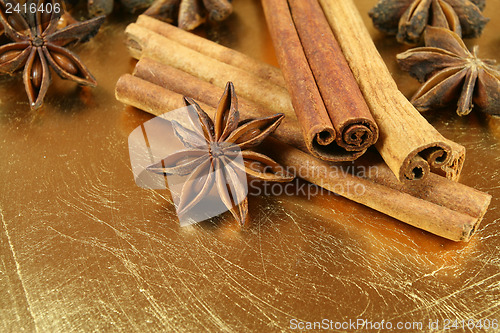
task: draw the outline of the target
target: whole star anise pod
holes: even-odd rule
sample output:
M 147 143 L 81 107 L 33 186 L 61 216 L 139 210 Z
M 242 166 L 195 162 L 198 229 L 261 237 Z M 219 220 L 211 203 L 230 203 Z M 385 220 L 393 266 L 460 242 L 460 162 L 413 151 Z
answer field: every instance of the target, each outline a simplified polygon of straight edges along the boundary
M 173 24 L 177 23 L 178 27 L 185 30 L 193 30 L 207 20 L 219 22 L 224 20 L 234 11 L 230 0 L 156 0 L 144 14 L 166 22 Z
M 435 107 L 442 107 L 458 99 L 458 106 L 457 113 L 462 116 L 470 113 L 474 103 L 481 110 L 491 114 L 500 114 L 500 68 L 495 66 L 496 60 L 482 60 L 477 57 L 478 46 L 474 46 L 472 54 L 467 48 L 460 37 L 455 33 L 443 28 L 427 27 L 425 34 L 425 47 L 418 47 L 397 55 L 398 61 L 401 67 L 422 82 L 426 81 L 411 99 L 412 103 L 421 111 L 425 111 Z
M 431 26 L 447 28 L 466 38 L 474 38 L 480 35 L 485 25 L 490 20 L 483 16 L 481 12 L 485 5 L 485 0 L 379 0 L 375 7 L 370 10 L 369 14 L 376 28 L 384 32 L 392 35 L 396 35 L 398 42 L 403 43 L 415 44 L 419 42 L 426 26 Z
M 6 36 L 13 42 L 0 47 L 0 73 L 12 74 L 23 69 L 23 80 L 31 108 L 36 109 L 42 105 L 44 97 L 51 83 L 50 66 L 61 78 L 71 80 L 81 85 L 94 86 L 98 83 L 76 54 L 70 51 L 65 47 L 80 42 L 86 42 L 96 34 L 104 20 L 104 16 L 90 20 L 69 25 L 62 29 L 58 30 L 58 23 L 63 12 L 62 5 L 55 1 L 39 0 L 27 1 L 27 9 L 32 4 L 36 5 L 37 10 L 33 11 L 29 10 L 23 15 L 11 9 L 8 14 L 6 8 L 7 3 L 16 4 L 15 1 L 0 0 L 0 21 L 5 31 Z M 41 11 L 37 8 L 53 8 L 50 12 L 46 10 Z
M 148 170 L 160 174 L 166 175 L 189 176 L 183 185 L 177 210 L 180 217 L 205 198 L 215 185 L 224 205 L 243 226 L 248 212 L 248 206 L 245 189 L 246 185 L 238 175 L 242 173 L 263 181 L 284 182 L 291 181 L 294 177 L 275 161 L 265 155 L 249 150 L 257 146 L 276 129 L 284 118 L 284 114 L 277 114 L 269 117 L 240 121 L 235 91 L 232 83 L 228 82 L 215 114 L 215 122 L 205 113 L 195 101 L 189 98 L 184 98 L 186 105 L 193 107 L 195 111 L 189 114 L 190 119 L 196 130 L 191 130 L 172 120 L 172 124 L 176 135 L 186 148 L 168 156 L 158 163 L 149 166 Z M 239 162 L 237 156 L 243 157 Z

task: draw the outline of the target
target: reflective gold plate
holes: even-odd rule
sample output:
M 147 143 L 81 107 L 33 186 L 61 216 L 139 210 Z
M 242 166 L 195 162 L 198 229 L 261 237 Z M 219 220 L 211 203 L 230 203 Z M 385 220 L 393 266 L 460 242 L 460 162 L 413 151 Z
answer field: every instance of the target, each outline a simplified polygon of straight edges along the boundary
M 235 331 L 285 331 L 308 322 L 335 323 L 363 320 L 375 323 L 421 322 L 423 330 L 429 331 L 429 320 L 443 328 L 446 321 L 500 320 L 500 119 L 486 116 L 475 111 L 468 117 L 458 118 L 452 108 L 426 115 L 443 135 L 464 145 L 468 154 L 461 182 L 493 195 L 492 203 L 477 233 L 468 244 L 451 242 L 412 227 L 370 209 L 329 193 L 313 196 L 262 196 L 250 198 L 250 227 L 241 233 L 230 214 L 190 227 L 180 228 L 169 192 L 140 189 L 135 185 L 129 161 L 127 138 L 132 130 L 150 117 L 144 113 L 124 106 L 114 99 L 114 86 L 119 76 L 132 71 L 133 65 L 124 44 L 124 29 L 135 17 L 114 15 L 92 42 L 78 47 L 80 56 L 100 82 L 97 89 L 79 88 L 55 77 L 42 110 L 30 111 L 20 77 L 3 77 L 0 85 L 0 331 L 70 332 L 75 331 Z M 276 64 L 259 1 L 234 0 L 236 13 L 221 26 L 207 28 L 204 32 L 210 38 L 272 64 Z M 366 13 L 376 0 L 357 0 L 357 4 L 379 49 L 403 92 L 409 97 L 417 88 L 419 83 L 398 68 L 394 55 L 408 48 L 374 30 Z M 489 0 L 484 14 L 492 19 L 479 40 L 467 41 L 468 45 L 479 44 L 481 58 L 497 58 L 500 53 L 500 0 Z

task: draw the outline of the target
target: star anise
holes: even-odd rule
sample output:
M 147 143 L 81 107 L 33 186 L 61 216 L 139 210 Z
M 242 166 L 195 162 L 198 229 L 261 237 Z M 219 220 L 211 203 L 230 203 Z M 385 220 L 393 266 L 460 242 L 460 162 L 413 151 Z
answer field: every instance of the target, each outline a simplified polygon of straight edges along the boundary
M 474 104 L 483 111 L 492 114 L 500 114 L 500 68 L 496 64 L 496 60 L 482 60 L 477 57 L 478 46 L 474 46 L 472 54 L 467 48 L 460 37 L 455 33 L 443 28 L 427 27 L 425 34 L 425 47 L 418 47 L 397 55 L 398 61 L 402 68 L 420 81 L 425 82 L 412 98 L 412 102 L 421 112 L 436 107 L 444 106 L 458 98 L 458 107 L 457 112 L 460 116 L 469 114 Z
M 173 24 L 177 22 L 178 27 L 185 30 L 193 30 L 207 20 L 219 22 L 224 20 L 234 11 L 230 0 L 156 0 L 144 14 L 166 22 Z
M 485 0 L 379 0 L 375 7 L 370 10 L 369 14 L 376 28 L 388 34 L 395 35 L 400 43 L 406 43 L 413 44 L 419 42 L 426 26 L 431 26 L 447 28 L 466 38 L 474 38 L 479 36 L 489 19 L 484 17 L 481 12 L 485 5 Z
M 12 74 L 23 69 L 23 80 L 31 108 L 35 109 L 41 107 L 45 95 L 51 82 L 50 67 L 62 78 L 71 80 L 81 85 L 94 86 L 98 83 L 76 54 L 65 48 L 79 42 L 86 42 L 96 34 L 104 20 L 104 15 L 87 21 L 75 23 L 58 30 L 58 22 L 64 12 L 59 2 L 59 10 L 55 10 L 56 0 L 38 0 L 28 1 L 28 7 L 32 3 L 36 4 L 36 8 L 52 8 L 51 12 L 37 10 L 33 12 L 29 10 L 23 15 L 12 10 L 10 14 L 5 11 L 6 4 L 10 2 L 15 5 L 16 1 L 0 0 L 0 21 L 5 31 L 6 36 L 13 42 L 0 47 L 0 73 Z
M 195 112 L 188 114 L 196 130 L 191 130 L 172 120 L 172 124 L 176 135 L 186 148 L 166 157 L 160 162 L 150 166 L 148 170 L 159 174 L 183 176 L 189 175 L 187 179 L 183 185 L 177 210 L 180 217 L 203 199 L 215 185 L 223 203 L 241 225 L 245 224 L 248 206 L 245 190 L 246 182 L 242 183 L 238 175 L 244 172 L 250 176 L 264 181 L 287 182 L 292 180 L 293 176 L 268 156 L 249 150 L 257 146 L 276 129 L 284 118 L 284 114 L 277 114 L 269 117 L 240 121 L 236 95 L 232 83 L 228 82 L 215 114 L 215 122 L 205 113 L 195 101 L 190 98 L 184 98 L 186 105 L 194 107 Z M 242 156 L 242 163 L 238 161 L 237 156 Z

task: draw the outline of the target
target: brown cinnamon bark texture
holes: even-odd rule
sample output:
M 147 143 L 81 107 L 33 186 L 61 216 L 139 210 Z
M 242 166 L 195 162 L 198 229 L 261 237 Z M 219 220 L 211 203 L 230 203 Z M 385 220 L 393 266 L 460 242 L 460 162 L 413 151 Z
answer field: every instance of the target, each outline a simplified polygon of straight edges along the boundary
M 222 96 L 224 89 L 209 83 L 187 73 L 170 66 L 161 63 L 146 57 L 142 57 L 138 62 L 134 70 L 134 76 L 184 96 L 188 96 L 198 101 L 211 106 L 216 106 L 219 100 L 219 96 Z M 294 113 L 290 113 L 281 123 L 274 133 L 275 137 L 291 145 L 307 150 L 300 134 L 300 128 Z M 238 103 L 240 109 L 244 110 L 248 118 L 253 117 L 266 117 L 274 113 L 271 110 L 239 96 Z
M 332 124 L 335 134 L 335 140 L 340 149 L 339 153 L 352 154 L 359 156 L 378 140 L 378 129 L 344 57 L 333 35 L 319 4 L 314 0 L 263 0 L 264 11 L 279 63 L 285 77 L 297 116 L 305 131 L 325 121 Z
M 445 170 L 450 177 L 458 178 L 465 156 L 465 149 L 459 145 L 453 143 L 442 136 L 424 119 L 399 90 L 383 60 L 377 50 L 367 30 L 357 9 L 352 0 L 319 0 L 327 19 L 371 111 L 379 127 L 380 137 L 376 147 L 387 164 L 399 179 L 420 179 L 425 177 L 431 169 L 439 168 Z
M 227 79 L 236 78 L 241 71 L 247 72 L 247 76 L 239 79 L 244 82 L 250 73 L 268 82 L 272 81 L 268 75 L 269 70 L 277 75 L 279 70 L 254 60 L 251 66 L 246 67 L 242 65 L 249 58 L 234 50 L 227 52 L 228 49 L 217 44 L 167 24 L 151 18 L 140 17 L 138 21 L 141 25 L 131 24 L 127 29 L 127 33 L 130 53 L 136 58 L 140 58 L 142 54 L 147 55 L 159 61 L 181 69 L 216 85 L 223 88 L 226 82 L 219 82 L 207 76 L 204 70 L 209 69 L 214 76 L 223 75 L 229 72 Z M 393 107 L 398 104 L 402 104 L 401 110 L 392 111 L 388 110 L 388 117 L 392 119 L 393 129 L 385 124 L 384 129 L 393 131 L 397 133 L 380 133 L 380 137 L 377 147 L 394 172 L 401 178 L 401 173 L 409 173 L 410 178 L 415 174 L 424 179 L 429 170 L 441 174 L 445 174 L 448 179 L 458 180 L 465 156 L 465 151 L 464 147 L 442 137 L 422 118 L 411 122 L 412 117 L 421 118 L 417 111 L 404 98 L 399 91 L 395 92 L 400 97 L 392 97 L 386 93 L 374 94 L 370 98 L 366 98 L 366 94 L 362 91 L 373 114 L 376 107 L 380 114 L 384 112 L 384 103 L 388 103 Z M 267 100 L 255 97 L 265 93 L 264 88 L 250 84 L 243 85 L 238 84 L 239 95 L 266 107 L 276 113 L 283 112 L 289 117 L 293 113 L 291 108 L 280 108 L 280 95 Z M 446 150 L 422 139 L 418 140 L 408 138 L 418 131 L 418 126 L 423 126 L 423 134 L 418 134 L 419 138 L 431 129 L 431 135 L 439 136 Z M 397 88 L 391 77 L 392 83 L 385 80 L 375 82 L 381 85 L 372 89 L 384 89 L 388 87 L 390 92 Z M 188 59 L 194 54 L 185 52 L 188 48 L 196 49 L 204 52 L 204 57 L 197 56 L 194 64 Z M 186 47 L 175 50 L 182 59 L 170 58 L 161 54 L 166 54 L 181 43 Z M 397 123 L 397 117 L 394 113 L 405 114 L 401 123 Z M 162 37 L 155 42 L 149 43 L 151 35 Z M 230 67 L 231 59 L 237 59 L 238 64 Z M 359 73 L 353 72 L 359 85 Z M 384 71 L 388 71 L 380 58 L 378 65 L 382 62 Z M 437 161 L 429 166 L 428 159 Z M 172 38 L 180 43 L 168 43 Z M 377 74 L 377 69 L 373 69 L 372 76 Z M 397 148 L 398 139 L 401 143 L 401 148 Z M 424 140 L 427 144 L 418 145 Z M 395 156 L 389 156 L 394 150 Z M 424 157 L 418 156 L 421 151 Z M 451 159 L 448 153 L 451 149 Z M 198 66 L 200 71 L 195 70 Z M 378 116 L 384 118 L 383 114 Z
M 244 70 L 281 87 L 285 88 L 286 84 L 279 68 L 258 61 L 253 58 L 239 52 L 216 43 L 204 38 L 178 28 L 169 24 L 164 24 L 156 19 L 145 15 L 140 15 L 137 20 L 138 25 L 189 48 L 219 61 Z
M 146 56 L 199 77 L 220 87 L 224 87 L 227 81 L 232 81 L 235 85 L 240 87 L 240 95 L 259 104 L 269 107 L 276 113 L 290 114 L 294 110 L 291 99 L 286 88 L 273 84 L 265 78 L 257 76 L 260 73 L 251 73 L 241 68 L 233 66 L 196 51 L 137 24 L 130 24 L 126 30 L 128 40 L 129 50 L 134 57 Z M 300 98 L 313 109 L 317 109 L 324 116 L 318 117 L 316 113 L 310 113 L 306 112 L 300 113 L 304 140 L 310 152 L 320 158 L 332 161 L 348 161 L 353 160 L 363 154 L 366 148 L 359 151 L 348 151 L 340 147 L 335 140 L 337 135 L 326 110 L 313 78 L 309 70 L 308 84 L 303 81 L 301 87 L 310 87 L 297 92 L 307 97 Z M 345 135 L 351 135 L 352 125 L 349 121 L 345 123 L 346 131 Z M 159 25 L 167 25 L 159 21 Z M 349 140 L 356 141 L 356 134 L 353 139 Z
M 336 140 L 337 134 L 329 117 L 321 96 L 319 92 L 312 72 L 309 66 L 293 24 L 286 0 L 280 1 L 283 6 L 279 6 L 277 2 L 263 2 L 266 19 L 270 16 L 275 20 L 267 20 L 268 25 L 281 69 L 291 97 L 294 109 L 302 129 L 305 142 L 310 144 L 309 151 L 315 152 L 325 146 L 329 146 L 336 145 Z
M 291 126 L 297 119 L 288 119 L 287 128 L 280 131 L 281 125 L 275 133 L 275 139 L 268 140 L 262 145 L 263 149 L 275 159 L 284 165 L 298 171 L 298 175 L 305 180 L 419 228 L 455 241 L 468 241 L 475 231 L 487 209 L 492 196 L 433 174 L 418 183 L 404 184 L 398 181 L 389 168 L 374 154 L 367 154 L 355 162 L 358 168 L 368 165 L 377 168 L 376 172 L 360 175 L 347 172 L 332 172 L 339 164 L 319 160 L 306 153 L 282 142 L 292 142 L 299 132 L 298 126 Z M 116 96 L 118 100 L 158 116 L 170 111 L 184 106 L 182 95 L 137 77 L 127 74 L 120 78 L 116 87 Z M 245 100 L 239 107 L 242 118 L 255 117 L 272 112 Z M 189 86 L 195 86 L 201 82 L 193 76 L 183 75 L 178 78 L 180 82 L 173 86 L 182 88 L 187 81 Z M 211 115 L 216 111 L 212 108 L 218 103 L 217 98 L 205 97 L 206 104 L 200 103 L 201 107 Z M 147 73 L 153 62 L 147 61 L 139 64 L 136 74 Z M 219 89 L 205 82 L 203 90 L 194 91 L 200 96 L 205 96 L 209 90 L 205 90 L 207 85 Z M 164 73 L 171 72 L 175 77 L 176 69 L 171 71 L 164 65 L 156 63 L 156 66 L 165 67 Z M 154 77 L 157 69 L 152 67 L 149 75 Z
M 137 24 L 131 24 L 126 28 L 127 40 L 131 54 L 137 59 L 142 56 L 146 56 L 165 64 L 170 65 L 214 84 L 220 87 L 225 87 L 227 81 L 232 81 L 235 86 L 240 86 L 241 95 L 260 104 L 265 104 L 272 101 L 274 113 L 289 113 L 293 108 L 289 95 L 285 88 L 273 84 L 267 80 L 245 70 L 222 62 L 184 46 L 168 38 L 162 36 L 148 29 Z

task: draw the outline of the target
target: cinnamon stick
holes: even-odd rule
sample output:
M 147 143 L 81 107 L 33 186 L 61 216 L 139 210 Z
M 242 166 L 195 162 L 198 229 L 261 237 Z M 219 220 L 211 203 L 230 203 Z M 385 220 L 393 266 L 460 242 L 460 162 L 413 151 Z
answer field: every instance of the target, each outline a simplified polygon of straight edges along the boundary
M 378 125 L 380 132 L 380 139 L 376 145 L 378 150 L 388 165 L 400 180 L 421 174 L 424 178 L 429 170 L 444 167 L 450 177 L 456 178 L 462 167 L 465 156 L 465 150 L 462 146 L 455 144 L 441 136 L 420 114 L 399 90 L 382 58 L 378 52 L 367 29 L 363 22 L 360 14 L 352 0 L 319 0 L 328 21 Z
M 140 15 L 136 23 L 141 26 L 164 37 L 168 38 L 184 46 L 222 62 L 244 70 L 281 87 L 285 88 L 286 84 L 279 68 L 258 61 L 242 53 L 211 41 L 207 39 L 188 32 L 169 24 L 165 24 L 151 17 L 144 15 Z
M 481 216 L 480 202 L 476 202 L 469 205 L 467 203 L 476 197 L 473 193 L 478 191 L 466 187 L 457 194 L 454 190 L 450 190 L 449 181 L 444 178 L 429 174 L 429 182 L 409 183 L 400 183 L 385 164 L 373 153 L 369 153 L 356 161 L 356 166 L 368 169 L 372 166 L 377 169 L 377 173 L 368 175 L 369 179 L 378 183 L 423 199 L 428 199 L 437 204 L 474 216 Z M 142 58 L 137 64 L 134 70 L 134 76 L 160 87 L 165 88 L 180 95 L 190 97 L 204 104 L 213 107 L 218 106 L 218 98 L 224 90 L 189 74 L 147 58 Z M 299 139 L 300 129 L 297 123 L 297 119 L 293 113 L 285 119 L 272 135 L 277 139 L 303 151 L 307 151 L 303 141 Z M 256 117 L 266 117 L 271 115 L 272 111 L 240 97 L 237 102 L 242 116 L 247 118 Z M 148 83 L 137 80 L 139 86 L 146 90 Z M 150 112 L 157 114 L 161 108 L 153 108 Z M 146 105 L 140 104 L 132 104 L 142 109 Z M 129 96 L 138 96 L 135 92 Z M 137 101 L 138 97 L 132 98 Z M 431 188 L 427 184 L 432 184 Z M 158 96 L 162 95 L 161 91 Z
M 215 74 L 231 73 L 227 79 L 238 76 L 241 69 L 270 82 L 269 77 L 262 73 L 269 69 L 269 66 L 257 61 L 251 66 L 245 68 L 241 65 L 229 66 L 230 58 L 241 59 L 242 63 L 246 57 L 233 49 L 227 57 L 223 47 L 215 43 L 206 40 L 154 19 L 140 17 L 138 22 L 143 26 L 142 30 L 136 29 L 136 24 L 129 25 L 127 32 L 130 53 L 136 58 L 140 58 L 143 53 L 159 61 L 184 70 L 191 74 L 213 83 L 222 88 L 226 82 L 218 82 L 208 77 L 203 73 L 197 72 L 196 68 L 210 69 Z M 407 110 L 408 102 L 401 101 L 401 97 L 396 97 L 398 103 L 403 103 L 403 107 L 400 113 L 408 113 L 399 125 L 418 130 L 419 125 L 423 125 L 424 133 L 419 136 L 427 134 L 430 126 L 432 135 L 439 135 L 443 144 L 437 147 L 431 142 L 427 145 L 420 146 L 413 140 L 407 140 L 407 136 L 413 135 L 413 133 L 402 133 L 398 128 L 397 119 L 393 119 L 393 124 L 396 128 L 398 135 L 391 133 L 385 135 L 379 125 L 380 135 L 379 144 L 376 145 L 385 160 L 391 162 L 391 169 L 398 175 L 398 179 L 404 179 L 406 173 L 410 177 L 414 174 L 419 174 L 421 169 L 422 179 L 431 171 L 444 174 L 450 179 L 457 180 L 463 165 L 465 154 L 464 147 L 440 136 L 426 121 L 421 119 L 407 123 L 412 117 L 421 118 L 420 114 Z M 193 49 L 206 50 L 213 49 L 213 51 L 203 51 L 209 56 L 201 57 L 196 57 L 197 67 L 192 63 L 192 70 L 186 70 L 184 61 L 194 54 L 185 52 L 187 48 L 178 48 L 174 50 L 184 59 L 177 59 L 162 57 L 160 53 L 168 53 L 168 48 L 177 47 L 179 43 L 162 46 L 161 42 L 171 38 L 175 39 Z M 289 118 L 292 113 L 290 109 L 277 108 L 276 97 L 279 101 L 279 96 L 266 100 L 252 98 L 247 89 L 254 93 L 257 91 L 265 93 L 264 88 L 250 85 L 239 85 L 239 95 L 267 107 L 275 112 L 285 113 Z M 165 36 L 170 36 L 148 46 L 149 33 L 171 30 L 177 29 L 178 33 L 162 32 Z M 395 137 L 398 137 L 405 151 L 398 149 L 394 157 L 388 156 L 393 151 L 389 148 L 397 144 Z M 379 96 L 380 100 L 379 105 L 387 102 L 394 106 L 396 104 L 391 96 Z M 383 81 L 377 89 L 384 89 L 395 86 L 395 82 L 389 83 Z M 320 156 L 325 159 L 329 159 L 329 151 L 316 151 L 315 156 Z M 427 156 L 435 159 L 436 163 L 429 164 L 429 160 L 420 156 L 417 152 Z M 375 100 L 367 104 L 374 115 L 373 106 L 377 104 Z M 385 145 L 387 135 L 391 138 L 391 145 Z M 408 147 L 414 143 L 416 147 Z
M 136 65 L 133 74 L 137 77 L 184 96 L 187 96 L 212 107 L 216 107 L 219 100 L 219 96 L 222 96 L 224 89 L 209 83 L 171 66 L 166 65 L 146 57 L 142 57 Z M 284 119 L 281 124 L 274 132 L 275 137 L 294 146 L 307 150 L 306 146 L 300 135 L 300 129 L 295 114 L 292 113 Z M 274 113 L 271 110 L 239 96 L 238 101 L 239 108 L 244 111 L 248 117 L 266 117 Z
M 128 40 L 129 50 L 135 58 L 146 56 L 165 64 L 173 66 L 188 73 L 199 77 L 220 87 L 224 87 L 227 81 L 232 81 L 235 85 L 240 87 L 240 95 L 259 104 L 270 108 L 276 113 L 293 114 L 292 102 L 287 90 L 240 68 L 235 67 L 202 54 L 175 42 L 137 24 L 130 24 L 126 29 Z M 348 161 L 353 160 L 363 154 L 365 150 L 349 152 L 339 148 L 335 140 L 336 133 L 329 118 L 317 89 L 309 91 L 315 95 L 315 101 L 311 101 L 311 105 L 322 109 L 324 118 L 317 118 L 320 122 L 308 122 L 307 113 L 301 113 L 302 117 L 301 122 L 304 140 L 310 152 L 316 156 L 329 161 Z
M 263 0 L 264 11 L 279 63 L 288 86 L 296 114 L 305 132 L 319 125 L 335 132 L 335 140 L 340 149 L 339 154 L 351 154 L 357 157 L 364 153 L 366 149 L 378 140 L 378 129 L 344 57 L 332 33 L 319 4 L 313 0 Z M 317 142 L 324 145 L 330 143 L 322 143 L 318 138 Z
M 289 113 L 292 108 L 291 100 L 286 89 L 275 85 L 266 80 L 244 70 L 219 61 L 188 48 L 174 41 L 164 37 L 150 30 L 136 24 L 130 24 L 126 29 L 128 40 L 129 49 L 132 55 L 137 59 L 142 56 L 146 56 L 168 65 L 173 66 L 193 75 L 197 76 L 220 87 L 224 87 L 227 81 L 232 81 L 235 85 L 241 87 L 241 95 L 260 104 L 264 104 L 273 101 L 273 109 L 278 113 Z
M 275 1 L 263 2 L 264 11 L 266 18 L 271 17 L 276 19 L 267 21 L 270 31 L 277 33 L 271 35 L 277 55 L 292 101 L 293 106 L 298 119 L 301 125 L 305 141 L 311 143 L 311 151 L 314 151 L 314 146 L 318 147 L 331 145 L 336 142 L 337 134 L 332 124 L 321 96 L 319 92 L 312 72 L 308 64 L 297 34 L 293 26 L 292 20 L 286 4 L 286 0 L 280 0 L 286 6 L 278 6 L 279 0 Z M 352 157 L 355 159 L 364 152 Z
M 331 172 L 332 168 L 341 165 L 319 160 L 274 138 L 265 142 L 262 146 L 279 162 L 300 171 L 299 176 L 306 180 L 331 191 L 412 225 L 443 237 L 456 241 L 468 241 L 476 230 L 491 200 L 491 196 L 436 175 L 431 175 L 416 186 L 410 186 L 400 183 L 385 164 L 372 156 L 366 160 L 364 156 L 356 161 L 360 167 L 364 164 L 375 165 L 379 170 L 375 173 L 369 173 L 363 177 L 348 173 L 339 173 Z M 158 116 L 171 110 L 184 106 L 181 95 L 137 77 L 127 74 L 120 78 L 116 87 L 116 96 L 118 100 Z M 259 107 L 250 107 L 250 111 L 243 109 L 241 103 L 240 108 L 242 118 L 255 117 L 254 110 L 264 110 Z M 298 133 L 282 131 L 280 135 L 282 140 L 287 140 Z M 201 107 L 211 115 L 215 112 L 211 106 L 200 102 Z M 197 79 L 192 76 L 195 84 Z M 361 194 L 360 188 L 364 189 Z

